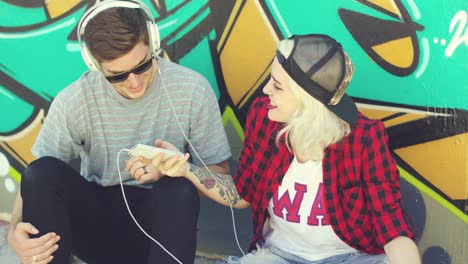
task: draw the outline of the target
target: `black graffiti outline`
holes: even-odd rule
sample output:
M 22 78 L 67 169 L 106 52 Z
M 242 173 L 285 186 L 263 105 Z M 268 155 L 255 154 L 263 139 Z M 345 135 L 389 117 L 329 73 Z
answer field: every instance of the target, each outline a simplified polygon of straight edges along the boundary
M 397 8 L 401 15 L 401 18 L 397 15 L 390 12 L 374 4 L 364 0 L 355 0 L 362 4 L 368 6 L 402 22 L 390 20 L 385 20 L 347 9 L 343 8 L 338 8 L 338 13 L 344 25 L 356 41 L 367 54 L 384 70 L 394 75 L 402 77 L 412 74 L 416 69 L 419 63 L 420 51 L 419 43 L 416 31 L 423 31 L 425 27 L 413 21 L 408 12 L 400 0 L 394 0 Z M 413 57 L 410 66 L 405 68 L 394 65 L 383 58 L 376 52 L 371 47 L 375 45 L 384 43 L 388 41 L 397 39 L 403 36 L 410 36 L 413 48 Z M 369 33 L 368 29 L 373 29 L 373 35 Z

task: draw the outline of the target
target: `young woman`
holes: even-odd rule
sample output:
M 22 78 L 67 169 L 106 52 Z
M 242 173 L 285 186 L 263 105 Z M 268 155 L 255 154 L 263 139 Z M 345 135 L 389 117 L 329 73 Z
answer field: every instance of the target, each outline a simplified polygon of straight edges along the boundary
M 339 43 L 327 35 L 313 35 L 295 36 L 280 42 L 278 51 L 271 68 L 271 79 L 262 90 L 268 97 L 259 98 L 252 104 L 245 127 L 244 148 L 234 177 L 212 173 L 205 168 L 191 165 L 186 162 L 188 155 L 162 162 L 162 156 L 157 156 L 151 164 L 169 176 L 182 176 L 188 179 L 202 192 L 219 203 L 240 208 L 252 206 L 254 233 L 250 253 L 239 259 L 241 263 L 421 263 L 416 244 L 411 240 L 414 236 L 404 219 L 400 203 L 399 174 L 387 146 L 387 137 L 383 124 L 377 120 L 372 120 L 359 113 L 352 99 L 344 93 L 353 74 L 353 65 Z

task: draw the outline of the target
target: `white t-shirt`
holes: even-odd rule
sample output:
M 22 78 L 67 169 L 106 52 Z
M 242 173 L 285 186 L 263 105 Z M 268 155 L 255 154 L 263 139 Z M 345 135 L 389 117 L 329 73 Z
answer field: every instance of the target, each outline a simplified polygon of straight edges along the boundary
M 281 184 L 269 202 L 268 210 L 270 217 L 266 221 L 263 231 L 263 238 L 265 242 L 265 247 L 272 245 L 284 251 L 309 261 L 314 261 L 341 254 L 355 252 L 356 250 L 340 240 L 331 227 L 328 217 L 325 212 L 323 194 L 324 190 L 322 182 L 322 161 L 316 162 L 310 161 L 303 163 L 299 163 L 295 157 L 281 183 Z

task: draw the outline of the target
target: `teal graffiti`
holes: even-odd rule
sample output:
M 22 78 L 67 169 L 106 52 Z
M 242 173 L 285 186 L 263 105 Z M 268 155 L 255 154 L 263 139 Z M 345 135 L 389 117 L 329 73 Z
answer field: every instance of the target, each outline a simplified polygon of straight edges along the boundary
M 84 1 L 57 18 L 49 19 L 46 15 L 45 6 L 32 6 L 26 7 L 9 2 L 0 2 L 0 8 L 3 14 L 0 24 L 1 53 L 0 58 L 0 109 L 1 113 L 14 112 L 15 115 L 0 115 L 0 135 L 6 135 L 15 134 L 24 127 L 40 108 L 47 110 L 52 99 L 65 87 L 80 76 L 87 69 L 82 61 L 80 52 L 75 35 L 76 26 L 81 16 L 94 1 Z M 152 10 L 161 32 L 162 44 L 172 59 L 200 71 L 207 71 L 205 66 L 212 60 L 210 46 L 206 41 L 214 41 L 217 37 L 211 7 L 208 0 L 190 1 L 158 1 L 158 5 L 152 1 L 146 1 Z M 216 73 L 206 72 L 210 82 L 219 96 Z M 191 58 L 192 48 L 197 50 L 196 59 L 205 63 L 195 63 L 183 57 Z M 192 40 L 188 47 L 180 48 L 182 42 L 186 43 L 187 38 Z M 219 10 L 223 5 L 214 7 Z M 229 4 L 223 8 L 229 8 Z
M 339 39 L 350 55 L 356 66 L 356 71 L 348 91 L 350 95 L 361 98 L 422 107 L 468 109 L 468 93 L 465 74 L 468 70 L 467 60 L 468 56 L 468 28 L 462 15 L 456 23 L 452 21 L 457 13 L 466 11 L 466 5 L 462 5 L 462 1 L 449 2 L 432 0 L 428 1 L 392 1 L 401 4 L 402 9 L 407 12 L 408 17 L 397 17 L 372 6 L 363 4 L 369 1 L 296 1 L 293 6 L 288 0 L 266 0 L 262 2 L 268 13 L 272 23 L 277 29 L 280 37 L 287 37 L 292 34 L 319 33 L 329 34 Z M 419 57 L 414 63 L 414 67 L 407 72 L 408 76 L 399 76 L 387 70 L 372 59 L 354 38 L 339 15 L 339 9 L 355 12 L 387 23 L 415 29 L 414 38 L 415 43 L 420 49 Z M 448 45 L 458 37 L 458 44 L 452 55 L 447 57 L 446 50 Z M 380 33 L 389 34 L 388 28 L 382 28 Z

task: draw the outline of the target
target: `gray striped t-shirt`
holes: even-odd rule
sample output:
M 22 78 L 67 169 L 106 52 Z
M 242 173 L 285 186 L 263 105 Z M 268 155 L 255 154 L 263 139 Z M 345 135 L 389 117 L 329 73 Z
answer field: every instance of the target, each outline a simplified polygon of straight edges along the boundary
M 119 184 L 117 168 L 117 154 L 122 149 L 129 149 L 138 143 L 152 145 L 155 139 L 161 139 L 170 142 L 183 152 L 190 152 L 194 165 L 201 165 L 200 161 L 186 141 L 175 119 L 179 120 L 185 133 L 205 164 L 215 164 L 228 159 L 231 153 L 220 116 L 220 111 L 214 92 L 205 78 L 194 71 L 164 59 L 158 58 L 161 76 L 157 73 L 152 83 L 143 96 L 134 100 L 123 98 L 99 72 L 87 72 L 82 77 L 60 92 L 53 101 L 42 128 L 32 149 L 33 154 L 37 157 L 52 156 L 67 162 L 81 156 L 81 174 L 89 181 L 94 181 L 103 186 Z M 124 181 L 132 178 L 124 170 L 124 160 L 130 158 L 125 152 L 121 152 L 119 164 Z M 169 99 L 174 108 L 176 117 L 170 107 Z M 137 184 L 130 181 L 126 184 Z

